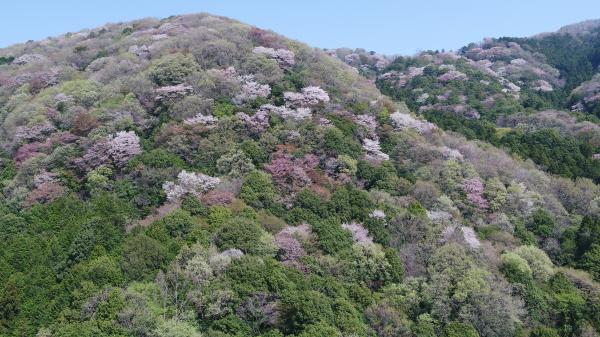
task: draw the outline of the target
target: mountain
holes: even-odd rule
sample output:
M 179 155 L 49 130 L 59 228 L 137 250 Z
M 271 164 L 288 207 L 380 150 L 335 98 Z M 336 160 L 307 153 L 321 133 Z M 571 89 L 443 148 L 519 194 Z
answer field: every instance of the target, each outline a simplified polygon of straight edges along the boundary
M 382 336 L 507 336 L 596 336 L 600 328 L 600 192 L 597 180 L 598 121 L 587 108 L 572 112 L 565 108 L 572 90 L 595 79 L 586 71 L 574 82 L 560 62 L 542 53 L 534 43 L 501 38 L 469 46 L 457 53 L 429 52 L 394 59 L 362 50 L 318 50 L 271 32 L 222 17 L 200 14 L 118 23 L 0 49 L 0 266 L 0 336 Z M 570 28 L 567 35 L 578 41 L 591 36 Z M 582 57 L 594 65 L 586 50 Z
M 455 52 L 426 51 L 412 57 L 398 57 L 385 69 L 376 73 L 378 87 L 387 95 L 406 102 L 410 108 L 445 129 L 460 132 L 468 138 L 484 140 L 534 162 L 547 171 L 571 178 L 587 177 L 600 182 L 600 144 L 599 113 L 600 87 L 598 69 L 600 62 L 600 29 L 594 20 L 560 29 L 557 33 L 548 33 L 528 38 L 509 38 L 487 39 L 480 43 L 473 43 Z M 565 158 L 561 162 L 555 158 Z

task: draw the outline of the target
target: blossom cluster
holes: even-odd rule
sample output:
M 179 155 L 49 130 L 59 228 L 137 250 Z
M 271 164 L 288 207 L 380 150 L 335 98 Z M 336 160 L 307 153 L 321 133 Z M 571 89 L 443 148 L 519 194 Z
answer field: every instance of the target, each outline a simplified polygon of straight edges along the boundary
M 463 188 L 467 196 L 467 199 L 480 209 L 488 209 L 488 204 L 483 194 L 484 192 L 484 186 L 481 180 L 477 178 L 471 178 L 464 181 Z
M 185 195 L 192 195 L 198 197 L 204 193 L 214 188 L 214 187 L 221 182 L 219 178 L 209 176 L 201 173 L 189 172 L 182 170 L 178 175 L 177 182 L 168 181 L 163 184 L 163 188 L 169 201 L 173 202 L 181 200 Z
M 354 222 L 347 223 L 341 224 L 343 228 L 351 232 L 352 236 L 354 242 L 360 245 L 366 245 L 373 244 L 373 238 L 369 234 L 368 230 L 361 224 Z
M 210 115 L 204 115 L 200 113 L 199 113 L 192 117 L 184 120 L 184 124 L 189 125 L 202 125 L 212 127 L 216 125 L 219 119 L 215 117 Z
M 141 152 L 141 148 L 139 142 L 139 137 L 132 131 L 122 131 L 111 135 L 97 142 L 89 148 L 83 157 L 75 160 L 75 164 L 81 169 L 87 171 L 103 165 L 113 165 L 117 167 L 122 167 L 134 156 Z
M 269 119 L 267 109 L 260 108 L 254 115 L 250 116 L 243 112 L 238 112 L 236 115 L 240 121 L 242 121 L 246 127 L 251 132 L 255 134 L 259 134 L 266 130 L 269 126 Z
M 259 97 L 265 98 L 269 96 L 271 92 L 271 87 L 267 84 L 261 84 L 255 81 L 252 77 L 245 76 L 240 78 L 241 84 L 241 91 L 234 98 L 234 102 L 238 104 L 246 103 L 247 102 L 251 102 L 255 100 Z
M 326 91 L 316 86 L 310 86 L 302 89 L 301 92 L 285 92 L 284 97 L 286 106 L 290 108 L 312 108 L 316 106 L 321 103 L 328 103 L 330 100 L 330 98 Z
M 122 131 L 117 133 L 114 135 L 109 135 L 108 139 L 109 147 L 109 154 L 116 166 L 122 167 L 134 156 L 141 152 L 141 148 L 139 142 L 139 137 L 132 131 Z
M 167 99 L 177 98 L 178 97 L 182 97 L 190 94 L 193 92 L 193 88 L 191 86 L 183 84 L 176 84 L 178 85 L 164 86 L 156 89 L 157 95 L 154 100 L 161 101 Z
M 274 59 L 282 67 L 289 67 L 295 65 L 295 55 L 293 52 L 286 49 L 276 49 L 260 46 L 253 48 L 253 53 L 258 54 L 263 54 L 270 58 Z
M 390 115 L 390 119 L 394 127 L 401 129 L 412 128 L 421 133 L 429 132 L 438 128 L 435 125 L 429 122 L 417 119 L 406 113 L 402 113 L 398 111 Z
M 362 148 L 367 152 L 367 159 L 368 159 L 374 162 L 379 162 L 389 160 L 389 155 L 381 151 L 380 143 L 378 138 L 372 139 L 364 138 Z
M 260 107 L 258 112 L 263 113 L 272 113 L 285 119 L 303 120 L 312 117 L 311 110 L 307 108 L 303 108 L 291 109 L 285 106 L 277 106 L 270 104 L 265 104 Z

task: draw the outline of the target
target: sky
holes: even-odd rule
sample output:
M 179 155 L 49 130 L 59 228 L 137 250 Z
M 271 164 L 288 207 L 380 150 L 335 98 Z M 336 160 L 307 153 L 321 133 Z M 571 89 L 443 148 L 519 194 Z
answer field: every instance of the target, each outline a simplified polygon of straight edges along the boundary
M 85 28 L 93 28 L 109 22 L 120 22 L 147 17 L 163 18 L 171 15 L 204 12 L 230 17 L 262 28 L 269 29 L 319 48 L 358 47 L 386 54 L 397 54 L 410 55 L 422 50 L 433 49 L 455 50 L 471 42 L 477 42 L 486 37 L 515 36 L 529 36 L 542 32 L 554 31 L 565 25 L 589 19 L 600 18 L 600 0 L 505 0 L 501 1 L 469 0 L 395 0 L 344 0 L 219 0 L 41 0 L 5 1 L 0 8 L 0 47 L 31 40 L 38 40 L 68 32 L 75 32 Z

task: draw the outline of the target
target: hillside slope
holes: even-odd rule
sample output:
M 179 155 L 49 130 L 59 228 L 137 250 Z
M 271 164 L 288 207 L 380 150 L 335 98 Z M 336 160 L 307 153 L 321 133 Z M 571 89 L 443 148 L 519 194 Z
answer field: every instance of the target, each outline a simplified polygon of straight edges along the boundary
M 595 336 L 600 326 L 600 220 L 600 188 L 586 177 L 573 179 L 552 175 L 483 141 L 471 140 L 415 116 L 405 104 L 382 95 L 373 82 L 329 54 L 270 32 L 225 18 L 202 14 L 116 24 L 0 49 L 0 188 L 0 285 L 0 336 L 488 336 Z M 467 74 L 490 82 L 491 95 L 508 102 L 517 101 L 498 78 L 476 72 Z M 453 60 L 442 75 L 426 67 L 422 71 L 452 81 L 469 62 Z M 384 58 L 365 58 L 377 72 L 388 66 Z M 547 82 L 561 83 L 551 70 Z
M 471 139 L 480 139 L 507 150 L 526 159 L 532 159 L 541 169 L 570 178 L 585 177 L 600 182 L 600 132 L 596 101 L 600 97 L 597 72 L 600 61 L 600 29 L 591 21 L 563 28 L 556 33 L 541 34 L 530 38 L 511 38 L 487 39 L 480 43 L 473 43 L 456 52 L 426 51 L 412 57 L 398 57 L 385 69 L 362 71 L 366 76 L 377 78 L 377 85 L 386 94 L 397 100 L 406 102 L 409 107 L 444 129 L 456 131 Z M 555 158 L 565 158 L 561 162 Z

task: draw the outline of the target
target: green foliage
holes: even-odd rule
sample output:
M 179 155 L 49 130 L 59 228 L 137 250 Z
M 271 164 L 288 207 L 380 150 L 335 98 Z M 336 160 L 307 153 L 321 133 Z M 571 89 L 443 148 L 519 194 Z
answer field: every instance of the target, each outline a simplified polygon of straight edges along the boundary
M 493 143 L 497 142 L 496 128 L 495 124 L 486 120 L 477 120 L 467 119 L 449 114 L 445 113 L 427 112 L 424 115 L 429 121 L 434 123 L 443 129 L 457 132 L 463 134 L 468 139 L 477 139 L 487 141 Z
M 182 169 L 186 167 L 185 161 L 178 156 L 174 153 L 167 150 L 163 148 L 156 148 L 149 151 L 146 151 L 137 156 L 127 164 L 132 169 L 141 164 L 149 167 L 156 168 L 169 168 L 174 167 Z
M 443 337 L 479 337 L 479 335 L 472 325 L 458 322 L 450 322 L 444 326 L 442 334 Z
M 217 168 L 218 172 L 222 174 L 226 174 L 235 177 L 241 177 L 254 170 L 254 166 L 251 160 L 247 157 L 245 153 L 239 150 L 235 151 L 231 151 L 227 153 L 220 157 L 217 161 Z
M 235 112 L 236 106 L 229 102 L 224 101 L 226 102 L 219 102 L 214 106 L 213 111 L 213 115 L 219 118 L 221 118 L 229 116 L 233 116 Z
M 163 269 L 166 265 L 169 258 L 169 252 L 163 244 L 156 240 L 143 234 L 129 237 L 125 242 L 123 249 L 123 255 L 121 264 L 123 271 L 129 280 L 150 280 L 154 279 L 156 270 Z
M 368 194 L 363 190 L 358 189 L 350 185 L 346 185 L 338 189 L 332 196 L 328 206 L 330 212 L 344 221 L 350 221 L 354 219 L 362 221 L 368 218 L 368 215 L 373 208 L 373 204 L 369 199 Z
M 600 219 L 594 219 L 589 216 L 585 216 L 582 220 L 580 225 L 577 230 L 575 239 L 577 247 L 576 250 L 576 256 L 580 257 L 584 254 L 591 249 L 592 245 L 596 244 L 600 244 Z
M 532 278 L 532 272 L 526 260 L 514 253 L 510 252 L 502 255 L 502 269 L 507 279 L 511 282 L 521 283 L 525 283 L 529 282 Z
M 273 204 L 275 195 L 275 190 L 271 178 L 267 173 L 260 171 L 253 171 L 245 177 L 245 180 L 241 190 L 240 197 L 249 205 L 258 208 L 266 208 Z
M 242 217 L 235 217 L 224 223 L 216 234 L 215 241 L 218 247 L 224 250 L 233 248 L 242 250 L 246 254 L 269 256 L 274 254 L 276 249 L 269 234 L 262 229 L 254 220 Z
M 255 141 L 251 140 L 246 140 L 240 144 L 240 149 L 245 153 L 247 157 L 251 159 L 253 164 L 256 166 L 258 166 L 268 161 L 268 153 L 260 144 Z
M 160 222 L 160 226 L 164 226 L 167 233 L 172 237 L 180 237 L 184 238 L 190 233 L 194 225 L 194 221 L 188 212 L 181 210 L 176 210 L 164 217 Z
M 509 132 L 500 139 L 499 144 L 507 147 L 510 151 L 519 155 L 525 158 L 531 158 L 534 162 L 543 167 L 550 172 L 572 178 L 579 177 L 588 177 L 592 179 L 598 179 L 600 176 L 600 162 L 591 159 L 591 150 L 587 144 L 574 138 L 566 136 L 561 136 L 555 129 L 543 129 L 531 132 L 523 132 L 515 130 Z M 562 158 L 557 161 L 556 158 Z
M 11 179 L 15 177 L 17 173 L 16 164 L 13 160 L 5 159 L 7 158 L 3 158 L 1 159 L 0 160 L 0 182 L 6 181 Z
M 197 197 L 193 196 L 188 196 L 182 200 L 181 205 L 182 209 L 186 211 L 193 216 L 204 216 L 208 215 L 208 209 Z
M 357 158 L 362 151 L 360 144 L 354 140 L 351 136 L 345 135 L 342 131 L 337 128 L 329 128 L 325 131 L 324 140 L 324 145 L 326 150 L 333 152 L 337 154 L 344 154 L 348 155 L 353 158 Z
M 192 55 L 186 55 L 179 53 L 173 53 L 165 56 L 155 62 L 152 66 L 149 72 L 150 79 L 159 86 L 174 85 L 183 83 L 187 77 L 194 72 L 199 71 L 199 67 Z
M 530 268 L 534 278 L 540 281 L 545 281 L 549 279 L 552 274 L 554 274 L 553 265 L 551 261 L 544 251 L 534 246 L 521 246 L 514 250 L 514 253 L 526 261 Z
M 322 324 L 326 324 L 334 321 L 334 313 L 332 309 L 332 304 L 329 299 L 316 291 L 311 290 L 303 292 L 293 292 L 285 295 L 283 302 L 285 306 L 288 319 L 286 323 L 292 331 L 301 331 L 305 329 L 308 331 L 320 334 L 324 331 L 331 332 L 331 328 L 322 326 Z M 310 326 L 315 324 L 319 324 L 319 329 Z
M 312 229 L 318 236 L 321 249 L 328 254 L 335 254 L 351 248 L 352 243 L 352 237 L 350 232 L 341 227 L 339 220 L 332 218 L 321 220 L 312 225 Z
M 537 209 L 532 215 L 531 219 L 527 225 L 528 229 L 537 235 L 544 237 L 548 237 L 553 231 L 555 226 L 555 222 L 551 215 L 548 212 L 541 208 Z
M 435 329 L 436 323 L 434 319 L 428 314 L 422 314 L 417 317 L 417 322 L 412 329 L 413 333 L 418 337 L 436 337 Z
M 582 267 L 588 271 L 597 281 L 600 281 L 600 244 L 593 244 L 590 248 L 582 257 L 581 261 Z
M 174 319 L 170 319 L 160 323 L 154 332 L 154 335 L 158 337 L 202 337 L 203 335 L 198 331 L 196 327 L 186 322 Z
M 374 166 L 365 161 L 358 161 L 357 170 L 357 178 L 365 180 L 365 188 L 369 189 L 374 188 L 388 192 L 393 195 L 407 195 L 413 185 L 407 180 L 401 177 L 399 177 L 395 167 L 390 161 L 384 161 L 381 165 Z
M 1 56 L 0 59 L 0 65 L 9 64 L 15 59 L 13 56 Z
M 534 327 L 530 333 L 530 337 L 558 337 L 560 336 L 555 329 L 547 327 Z
M 101 96 L 101 87 L 99 83 L 91 80 L 71 80 L 73 81 L 64 82 L 60 87 L 52 90 L 72 96 L 75 102 L 85 107 L 90 107 L 97 103 Z M 61 108 L 59 105 L 59 109 Z
M 342 334 L 334 327 L 327 324 L 323 322 L 318 322 L 320 323 L 310 325 L 305 328 L 303 332 L 298 335 L 298 337 L 338 337 Z

